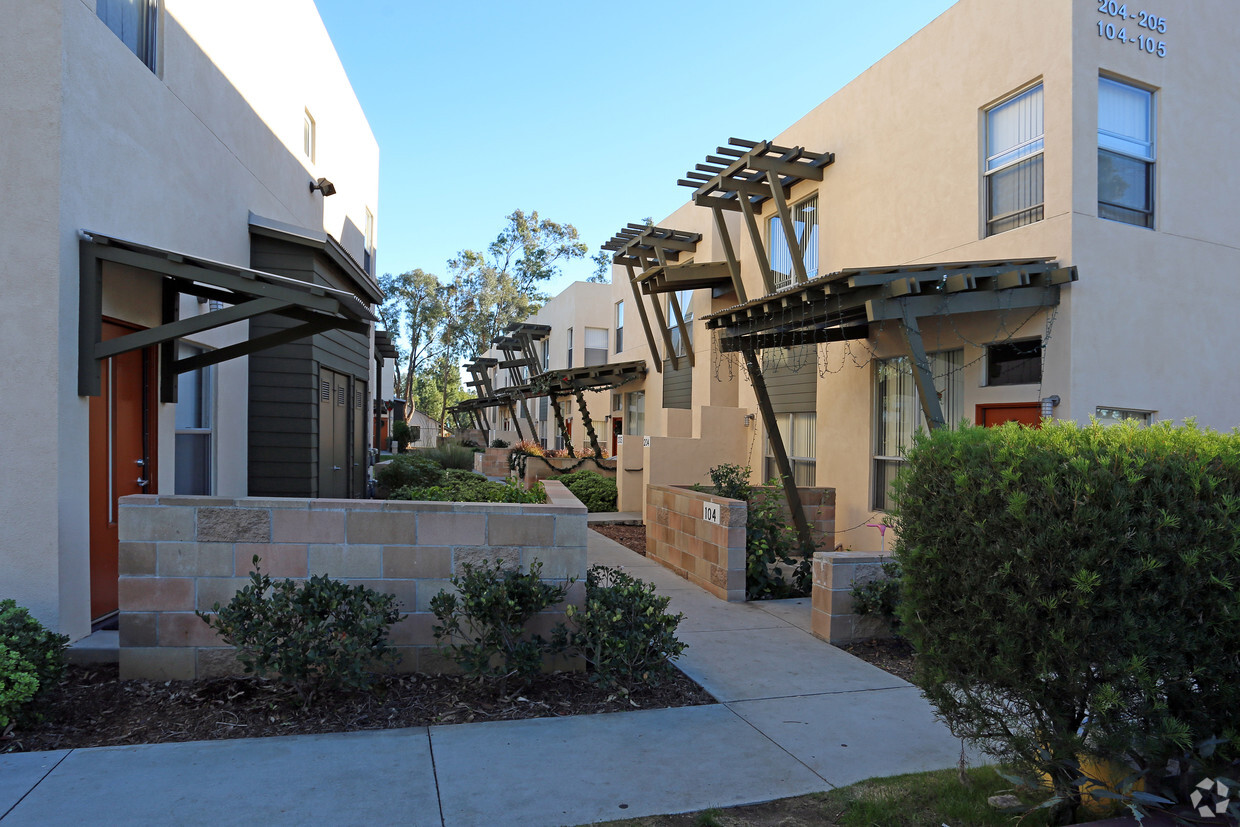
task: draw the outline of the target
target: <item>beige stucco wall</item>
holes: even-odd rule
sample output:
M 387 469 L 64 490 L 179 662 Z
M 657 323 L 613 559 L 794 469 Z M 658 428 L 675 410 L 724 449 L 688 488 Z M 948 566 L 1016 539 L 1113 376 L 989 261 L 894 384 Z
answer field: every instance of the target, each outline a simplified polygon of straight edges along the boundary
M 0 344 L 6 353 L 5 383 L 22 390 L 0 403 L 5 426 L 0 455 L 7 468 L 28 470 L 0 484 L 0 566 L 6 573 L 6 595 L 18 599 L 48 624 L 75 638 L 88 633 L 88 400 L 77 395 L 78 230 L 85 229 L 242 266 L 249 266 L 248 212 L 333 233 L 360 262 L 365 208 L 377 213 L 377 146 L 311 0 L 271 4 L 166 0 L 161 18 L 159 74 L 149 71 L 97 17 L 93 0 L 59 0 L 27 8 L 0 30 L 0 75 L 6 79 L 0 121 L 17 127 L 0 146 L 0 170 L 12 191 L 24 194 L 0 207 L 7 231 L 0 240 L 6 286 L 19 288 L 21 298 L 0 308 Z M 218 366 L 216 494 L 243 497 L 246 483 L 247 361 L 240 359 Z M 158 323 L 150 275 L 109 269 L 105 277 L 105 314 L 143 325 Z M 173 477 L 175 406 L 159 405 L 159 490 L 171 491 Z M 317 164 L 301 158 L 302 112 L 309 106 L 320 124 Z M 196 336 L 193 343 L 215 348 L 245 336 L 245 324 Z M 339 193 L 327 201 L 307 188 L 312 176 L 333 179 Z M 206 311 L 193 300 L 182 305 L 184 316 Z

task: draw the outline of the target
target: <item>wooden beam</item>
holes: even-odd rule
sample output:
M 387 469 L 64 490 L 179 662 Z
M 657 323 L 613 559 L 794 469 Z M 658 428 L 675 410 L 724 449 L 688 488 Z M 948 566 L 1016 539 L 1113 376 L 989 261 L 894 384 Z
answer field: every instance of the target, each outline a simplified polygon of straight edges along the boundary
M 774 280 L 769 260 L 752 205 L 746 197 L 739 199 L 759 268 L 766 294 L 775 293 Z
M 789 208 L 778 175 L 772 171 L 767 171 L 767 177 L 781 222 L 790 257 L 792 261 L 796 284 L 804 284 L 808 279 L 800 244 L 796 234 L 796 229 L 793 224 Z
M 741 336 L 723 337 L 720 342 L 720 352 L 740 352 L 745 346 L 751 346 L 757 350 L 780 347 L 784 348 L 804 344 L 814 344 L 866 339 L 869 335 L 869 326 L 864 324 L 806 330 L 796 330 L 778 333 L 752 334 Z
M 174 364 L 177 357 L 177 344 L 174 338 L 161 343 L 159 353 L 159 394 L 161 403 L 174 404 L 178 401 L 178 383 Z M 174 279 L 161 279 L 161 323 L 164 327 L 179 320 L 180 293 L 174 286 Z
M 724 250 L 725 256 L 733 286 L 739 303 L 743 304 L 748 301 L 742 278 L 740 264 L 735 252 L 722 210 L 716 208 L 712 210 L 715 225 Z
M 748 163 L 750 168 L 781 176 L 787 176 L 804 180 L 823 181 L 823 170 L 821 166 L 816 166 L 811 163 L 790 162 L 767 156 L 753 156 Z
M 291 306 L 287 301 L 271 298 L 263 298 L 249 301 L 230 307 L 128 334 L 99 344 L 94 349 L 95 359 L 103 359 L 213 329 L 231 323 L 248 319 L 258 315 L 278 312 Z
M 651 328 L 646 309 L 637 285 L 637 275 L 632 265 L 626 265 L 633 298 L 636 305 L 643 330 L 657 372 L 661 373 L 661 360 Z
M 809 554 L 815 546 L 811 531 L 805 515 L 791 466 L 760 366 L 756 350 L 746 346 L 742 351 L 767 435 L 769 444 L 779 472 L 787 504 L 801 543 L 803 553 Z
M 945 422 L 941 404 L 933 380 L 933 376 L 916 317 L 905 302 L 900 302 L 902 311 L 903 333 L 913 367 L 913 377 L 921 402 L 922 410 L 926 418 L 928 427 L 933 430 L 944 426 Z
M 205 352 L 196 356 L 178 359 L 175 364 L 178 374 L 248 355 L 336 328 L 336 319 L 322 318 L 317 321 L 303 323 L 298 326 L 244 341 L 234 345 Z

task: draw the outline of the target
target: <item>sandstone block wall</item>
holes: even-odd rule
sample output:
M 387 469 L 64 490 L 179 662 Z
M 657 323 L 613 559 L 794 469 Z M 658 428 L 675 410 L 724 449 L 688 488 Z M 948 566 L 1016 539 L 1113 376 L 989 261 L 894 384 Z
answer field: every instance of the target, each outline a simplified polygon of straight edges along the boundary
M 818 552 L 813 556 L 812 629 L 815 636 L 832 643 L 846 643 L 865 639 L 891 637 L 891 630 L 883 619 L 874 615 L 861 616 L 855 613 L 851 591 L 854 586 L 876 581 L 885 578 L 881 566 L 889 555 L 872 552 Z
M 567 602 L 583 603 L 586 566 L 586 509 L 560 483 L 549 482 L 547 504 L 441 503 L 366 500 L 222 498 L 142 495 L 122 498 L 120 509 L 120 666 L 122 678 L 193 679 L 241 672 L 233 653 L 194 612 L 225 603 L 248 583 L 255 554 L 263 571 L 275 578 L 305 579 L 319 573 L 395 595 L 401 605 L 402 619 L 392 628 L 391 641 L 401 654 L 400 671 L 440 672 L 452 668 L 435 647 L 429 602 L 467 562 L 476 564 L 499 559 L 526 568 L 536 560 L 542 561 L 542 578 L 554 582 L 576 581 L 570 588 Z M 562 604 L 536 620 L 537 627 L 549 629 L 565 615 Z

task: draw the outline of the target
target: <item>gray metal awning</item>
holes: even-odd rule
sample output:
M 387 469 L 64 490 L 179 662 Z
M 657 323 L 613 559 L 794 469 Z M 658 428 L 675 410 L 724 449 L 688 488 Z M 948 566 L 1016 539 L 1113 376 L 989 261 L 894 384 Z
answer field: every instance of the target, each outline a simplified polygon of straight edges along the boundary
M 160 345 L 160 401 L 176 402 L 176 375 L 337 328 L 365 335 L 376 318 L 359 297 L 342 290 L 82 230 L 79 241 L 80 289 L 79 326 L 79 396 L 100 395 L 102 361 L 124 352 Z M 106 341 L 102 340 L 102 266 L 105 261 L 149 271 L 161 276 L 163 324 Z M 178 339 L 269 313 L 301 322 L 297 326 L 187 358 L 177 359 L 174 348 Z M 192 318 L 179 319 L 179 295 L 186 294 L 230 305 Z

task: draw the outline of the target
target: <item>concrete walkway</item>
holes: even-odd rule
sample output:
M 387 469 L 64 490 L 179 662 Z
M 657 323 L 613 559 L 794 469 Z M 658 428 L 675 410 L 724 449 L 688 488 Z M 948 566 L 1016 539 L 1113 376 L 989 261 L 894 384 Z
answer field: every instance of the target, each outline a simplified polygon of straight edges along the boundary
M 672 596 L 672 608 L 685 614 L 679 635 L 689 646 L 679 665 L 722 703 L 709 706 L 550 719 L 424 727 L 390 731 L 70 750 L 0 756 L 0 822 L 5 827 L 56 824 L 303 824 L 520 825 L 566 825 L 750 803 L 824 790 L 870 777 L 953 766 L 961 750 L 912 686 L 811 636 L 807 601 L 728 605 L 602 536 L 590 531 L 590 561 L 623 567 Z

